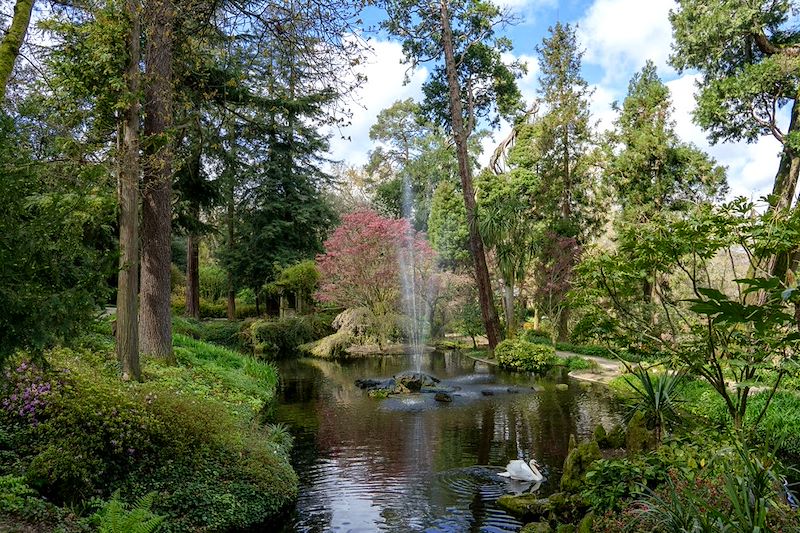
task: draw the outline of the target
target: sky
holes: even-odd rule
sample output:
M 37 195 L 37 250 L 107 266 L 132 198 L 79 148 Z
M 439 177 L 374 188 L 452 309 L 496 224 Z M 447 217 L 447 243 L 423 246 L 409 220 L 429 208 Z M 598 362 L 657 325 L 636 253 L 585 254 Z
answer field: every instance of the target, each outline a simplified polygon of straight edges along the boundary
M 769 193 L 779 161 L 780 145 L 773 137 L 764 137 L 755 143 L 722 143 L 710 146 L 702 129 L 692 123 L 698 72 L 686 72 L 679 74 L 668 65 L 672 38 L 668 12 L 676 6 L 671 0 L 494 0 L 499 4 L 512 10 L 520 22 L 503 30 L 514 45 L 513 56 L 527 62 L 528 74 L 518 82 L 524 98 L 530 102 L 536 97 L 538 70 L 535 48 L 555 22 L 576 24 L 580 48 L 584 50 L 582 69 L 584 77 L 594 90 L 591 106 L 593 115 L 602 129 L 610 127 L 615 117 L 611 103 L 624 100 L 630 78 L 650 59 L 656 64 L 659 74 L 671 91 L 677 133 L 681 138 L 707 152 L 727 169 L 731 197 L 742 196 L 755 200 Z M 379 112 L 398 100 L 409 98 L 422 99 L 421 88 L 429 72 L 424 66 L 408 73 L 409 83 L 403 84 L 409 67 L 402 62 L 401 44 L 382 35 L 369 39 L 373 49 L 362 69 L 368 81 L 351 96 L 353 116 L 352 123 L 331 137 L 331 158 L 353 165 L 363 165 L 372 146 L 368 133 Z M 484 164 L 494 147 L 494 143 L 507 135 L 508 125 L 494 132 L 494 141 L 488 138 L 484 145 Z M 382 16 L 377 10 L 365 13 L 365 22 L 374 22 Z

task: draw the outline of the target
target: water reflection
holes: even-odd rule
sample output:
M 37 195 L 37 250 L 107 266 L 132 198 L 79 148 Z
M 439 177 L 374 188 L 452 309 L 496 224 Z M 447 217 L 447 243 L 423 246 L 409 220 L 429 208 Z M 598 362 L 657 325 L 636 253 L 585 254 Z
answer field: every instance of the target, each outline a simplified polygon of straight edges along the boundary
M 436 403 L 432 395 L 395 396 L 385 400 L 372 399 L 353 384 L 358 377 L 388 377 L 410 367 L 407 355 L 338 362 L 308 359 L 287 361 L 281 365 L 280 404 L 276 411 L 276 419 L 287 424 L 295 436 L 294 463 L 302 482 L 296 508 L 283 526 L 271 525 L 271 530 L 311 532 L 348 531 L 517 531 L 522 525 L 495 506 L 494 502 L 502 493 L 526 490 L 497 475 L 509 460 L 522 453 L 543 463 L 549 479 L 538 489 L 541 495 L 556 491 L 570 433 L 586 438 L 601 421 L 609 428 L 618 418 L 602 390 L 586 389 L 571 382 L 567 390 L 557 390 L 554 381 L 532 380 L 530 376 L 505 373 L 454 352 L 425 354 L 421 369 L 441 378 L 444 385 L 459 387 L 452 403 Z

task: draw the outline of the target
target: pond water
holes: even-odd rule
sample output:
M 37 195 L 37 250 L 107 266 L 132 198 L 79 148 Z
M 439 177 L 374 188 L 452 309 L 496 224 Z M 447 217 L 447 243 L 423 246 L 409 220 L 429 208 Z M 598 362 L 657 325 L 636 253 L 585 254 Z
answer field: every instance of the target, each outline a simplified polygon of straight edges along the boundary
M 567 379 L 534 379 L 533 375 L 508 373 L 456 352 L 424 354 L 421 369 L 440 378 L 443 386 L 458 388 L 452 403 L 437 403 L 431 394 L 414 394 L 374 400 L 353 384 L 357 378 L 388 377 L 413 367 L 410 356 L 389 356 L 338 362 L 314 359 L 296 359 L 280 363 L 279 403 L 274 417 L 288 426 L 295 439 L 293 462 L 300 479 L 300 493 L 295 509 L 268 530 L 282 532 L 473 532 L 518 531 L 523 525 L 494 505 L 501 494 L 536 490 L 544 496 L 556 490 L 571 433 L 586 439 L 600 422 L 609 429 L 621 419 L 605 390 L 599 387 L 587 387 Z M 543 464 L 547 478 L 538 489 L 497 476 L 508 462 L 522 454 Z M 567 382 L 567 389 L 555 386 Z

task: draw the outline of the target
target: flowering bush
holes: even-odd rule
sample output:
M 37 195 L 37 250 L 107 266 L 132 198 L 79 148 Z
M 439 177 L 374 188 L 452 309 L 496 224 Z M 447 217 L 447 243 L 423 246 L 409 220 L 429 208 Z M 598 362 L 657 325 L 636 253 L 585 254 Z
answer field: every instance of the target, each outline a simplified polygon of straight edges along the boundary
M 7 388 L 0 403 L 2 410 L 13 418 L 21 419 L 33 426 L 39 425 L 42 412 L 55 390 L 59 384 L 46 378 L 43 371 L 31 362 L 23 361 L 17 368 L 6 372 L 6 378 Z

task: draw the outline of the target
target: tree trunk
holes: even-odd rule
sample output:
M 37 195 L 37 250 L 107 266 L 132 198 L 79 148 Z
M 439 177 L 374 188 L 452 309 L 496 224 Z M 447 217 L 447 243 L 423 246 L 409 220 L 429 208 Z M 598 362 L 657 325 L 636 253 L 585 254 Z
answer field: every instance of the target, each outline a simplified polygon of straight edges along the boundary
M 558 335 L 557 339 L 561 342 L 567 342 L 569 339 L 569 326 L 570 310 L 568 306 L 564 305 L 561 310 L 559 314 L 558 327 Z
M 235 217 L 235 176 L 233 168 L 233 163 L 228 170 L 226 226 L 227 224 L 227 244 L 228 250 L 232 252 L 234 245 L 235 233 L 234 229 Z M 235 289 L 230 269 L 227 273 L 228 288 L 227 295 L 227 319 L 230 321 L 235 320 L 236 314 Z M 236 150 L 235 122 L 232 118 L 229 123 L 228 139 L 230 144 L 229 149 L 230 155 L 235 162 Z M 256 291 L 256 313 L 258 316 L 258 294 Z
M 193 318 L 200 319 L 199 282 L 199 237 L 191 232 L 187 237 L 187 259 L 185 316 Z
M 174 11 L 171 0 L 147 0 L 144 9 L 147 37 L 145 57 L 146 71 L 145 102 L 145 133 L 148 143 L 143 185 L 141 301 L 139 332 L 142 352 L 168 361 L 173 362 L 170 293 L 171 239 L 171 186 L 173 165 L 172 144 L 169 138 L 172 124 L 172 30 Z
M 6 88 L 13 72 L 15 62 L 26 36 L 31 17 L 32 10 L 34 5 L 34 0 L 17 0 L 15 4 L 12 21 L 7 33 L 0 44 L 0 104 L 5 98 Z
M 442 42 L 444 50 L 446 72 L 448 83 L 452 128 L 459 167 L 459 172 L 465 204 L 469 236 L 470 251 L 473 259 L 475 270 L 482 316 L 488 340 L 490 351 L 496 347 L 500 339 L 500 326 L 493 300 L 493 294 L 482 240 L 478 230 L 476 216 L 476 201 L 472 183 L 471 168 L 468 152 L 468 139 L 469 133 L 465 130 L 460 86 L 457 74 L 454 53 L 454 46 L 447 1 L 440 0 L 440 12 L 442 28 Z
M 506 338 L 512 338 L 516 329 L 514 307 L 514 292 L 513 287 L 510 282 L 505 282 L 503 287 L 504 291 L 503 299 L 506 324 Z
M 140 105 L 138 97 L 132 98 L 125 112 L 122 130 L 122 148 L 119 161 L 119 231 L 120 265 L 118 277 L 116 327 L 116 352 L 123 379 L 141 380 L 138 329 L 139 256 L 139 131 Z M 140 37 L 140 27 L 137 0 L 127 0 L 126 9 L 130 17 L 130 25 L 127 45 L 129 57 L 125 75 L 129 94 L 138 96 L 139 88 Z

